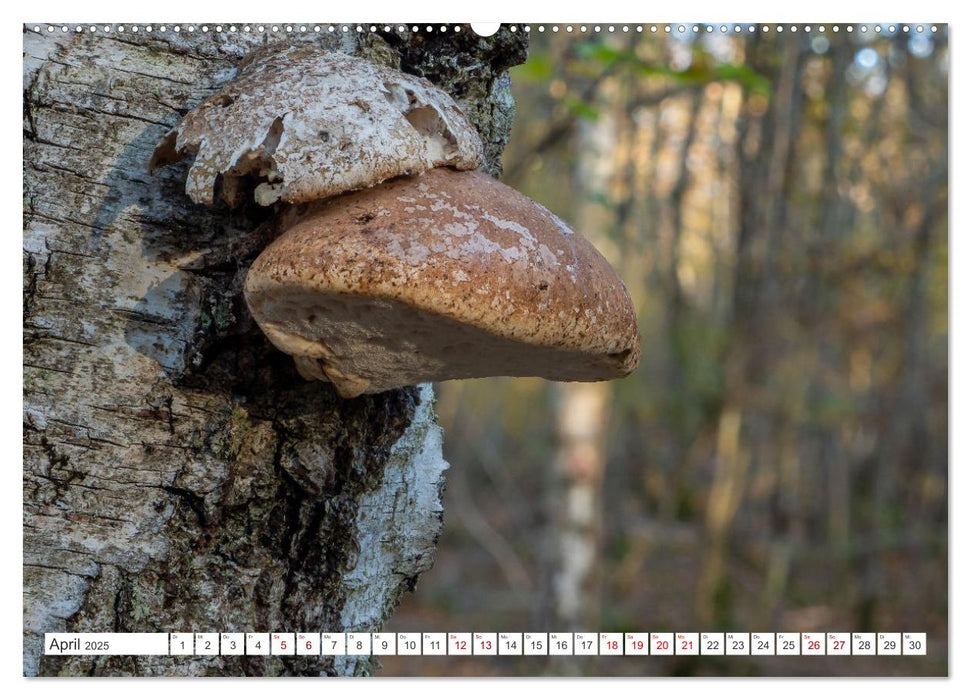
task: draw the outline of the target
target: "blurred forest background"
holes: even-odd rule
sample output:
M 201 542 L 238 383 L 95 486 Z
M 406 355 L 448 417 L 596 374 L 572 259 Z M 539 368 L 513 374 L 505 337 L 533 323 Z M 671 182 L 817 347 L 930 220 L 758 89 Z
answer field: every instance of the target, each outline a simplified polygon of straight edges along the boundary
M 927 657 L 733 657 L 382 659 L 387 674 L 797 674 L 946 674 L 948 424 L 948 28 L 842 29 L 748 32 L 688 25 L 685 32 L 591 31 L 531 27 L 529 60 L 511 71 L 517 114 L 503 180 L 549 207 L 592 241 L 625 279 L 638 311 L 645 352 L 640 368 L 625 381 L 565 386 L 527 378 L 448 382 L 437 387 L 449 472 L 443 537 L 435 565 L 388 624 L 391 631 L 924 631 L 929 635 Z

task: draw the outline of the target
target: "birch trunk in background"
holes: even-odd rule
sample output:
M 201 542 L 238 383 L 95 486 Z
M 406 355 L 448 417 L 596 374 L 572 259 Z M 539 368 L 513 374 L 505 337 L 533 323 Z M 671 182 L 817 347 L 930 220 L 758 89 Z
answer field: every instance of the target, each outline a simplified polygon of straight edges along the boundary
M 430 385 L 343 402 L 326 383 L 301 381 L 288 358 L 272 348 L 251 321 L 240 291 L 248 265 L 268 241 L 266 211 L 209 209 L 192 205 L 184 193 L 186 162 L 149 175 L 146 166 L 158 140 L 186 111 L 230 79 L 240 58 L 263 43 L 309 41 L 425 76 L 456 97 L 484 138 L 488 171 L 496 174 L 514 114 L 506 68 L 525 59 L 525 37 L 503 30 L 486 40 L 467 29 L 440 35 L 348 33 L 291 35 L 236 31 L 114 31 L 34 33 L 30 24 L 24 31 L 24 669 L 26 675 L 198 675 L 367 674 L 374 665 L 369 657 L 318 658 L 284 657 L 44 657 L 44 632 L 169 632 L 377 630 L 431 562 L 440 528 L 445 469 Z
M 600 565 L 602 535 L 603 485 L 605 458 L 604 431 L 610 391 L 607 382 L 593 383 L 565 383 L 556 386 L 554 391 L 557 449 L 553 465 L 554 476 L 550 499 L 553 552 L 552 568 L 550 576 L 553 629 L 580 630 L 600 628 Z M 575 179 L 579 205 L 575 217 L 576 229 L 586 237 L 616 266 L 618 261 L 612 258 L 605 233 L 614 223 L 612 216 L 600 203 L 612 176 L 617 124 L 612 114 L 602 114 L 596 121 L 582 126 L 579 132 L 579 158 Z M 606 80 L 599 91 L 616 90 L 616 85 Z
M 603 437 L 608 389 L 604 383 L 565 384 L 556 388 L 556 425 L 559 446 L 555 457 L 556 489 L 555 525 L 558 557 L 552 580 L 555 608 L 556 629 L 580 631 L 598 627 L 600 607 L 600 585 L 598 561 L 601 555 L 604 459 Z

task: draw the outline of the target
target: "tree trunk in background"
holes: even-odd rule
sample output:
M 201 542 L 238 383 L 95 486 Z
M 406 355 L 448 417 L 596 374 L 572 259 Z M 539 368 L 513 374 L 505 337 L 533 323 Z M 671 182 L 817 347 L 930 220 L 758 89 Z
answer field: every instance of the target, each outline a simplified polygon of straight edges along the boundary
M 255 32 L 76 33 L 24 33 L 24 672 L 29 675 L 202 674 L 367 674 L 374 664 L 368 657 L 43 657 L 43 632 L 167 632 L 377 630 L 431 562 L 440 528 L 445 468 L 429 385 L 343 402 L 327 384 L 302 382 L 286 357 L 271 347 L 249 318 L 240 290 L 248 265 L 270 239 L 265 212 L 195 207 L 184 194 L 185 163 L 148 176 L 146 167 L 156 142 L 186 111 L 230 79 L 238 60 L 271 37 Z M 525 59 L 525 36 L 505 31 L 485 40 L 467 29 L 440 35 L 280 34 L 288 42 L 309 41 L 424 75 L 457 98 L 482 134 L 490 173 L 497 174 L 514 113 L 506 68 Z
M 554 390 L 557 449 L 553 464 L 553 487 L 550 494 L 551 540 L 554 544 L 549 579 L 552 629 L 580 631 L 599 628 L 601 587 L 599 562 L 602 546 L 603 479 L 606 462 L 604 436 L 610 392 L 608 383 L 563 383 Z M 580 156 L 575 173 L 578 206 L 574 217 L 577 229 L 610 259 L 605 232 L 616 223 L 612 218 L 617 213 L 606 210 L 600 203 L 600 197 L 608 189 L 614 165 L 611 158 L 615 150 L 617 123 L 610 115 L 602 115 L 595 122 L 581 125 L 578 136 Z M 616 85 L 607 81 L 600 86 L 602 93 L 612 89 L 611 98 L 615 104 Z
M 738 191 L 739 203 L 733 279 L 729 317 L 733 332 L 725 350 L 723 396 L 714 428 L 714 473 L 707 498 L 703 563 L 697 584 L 697 624 L 730 627 L 735 625 L 730 551 L 737 520 L 747 501 L 746 486 L 772 465 L 765 448 L 774 430 L 772 415 L 755 400 L 765 389 L 768 375 L 766 369 L 776 351 L 769 339 L 779 317 L 789 312 L 778 303 L 785 280 L 784 266 L 779 262 L 791 233 L 786 222 L 795 137 L 801 118 L 802 101 L 799 85 L 801 58 L 800 43 L 756 36 L 749 47 L 747 62 L 773 83 L 764 110 L 752 110 L 751 101 L 759 96 L 746 92 L 749 108 L 743 106 L 738 116 L 735 160 L 739 163 Z M 788 577 L 789 545 L 768 546 L 773 559 L 766 585 L 766 602 Z M 787 483 L 798 484 L 798 472 Z
M 600 588 L 598 560 L 601 553 L 602 484 L 605 465 L 603 439 L 608 388 L 604 383 L 581 384 L 571 383 L 556 387 L 556 425 L 559 444 L 554 463 L 556 485 L 553 523 L 556 542 L 556 561 L 551 580 L 554 606 L 554 628 L 578 631 L 595 628 L 599 622 Z

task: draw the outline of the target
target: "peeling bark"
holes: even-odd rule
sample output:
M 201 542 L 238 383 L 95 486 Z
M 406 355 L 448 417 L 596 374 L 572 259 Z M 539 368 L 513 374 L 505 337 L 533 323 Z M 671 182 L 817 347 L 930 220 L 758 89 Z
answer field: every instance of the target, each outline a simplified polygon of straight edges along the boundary
M 231 78 L 240 59 L 268 39 L 261 34 L 40 34 L 24 31 L 24 670 L 26 675 L 224 675 L 367 674 L 372 658 L 200 657 L 43 657 L 43 632 L 267 631 L 376 630 L 430 564 L 440 529 L 445 464 L 429 386 L 343 401 L 328 384 L 300 380 L 290 359 L 274 350 L 255 327 L 241 298 L 242 280 L 251 261 L 273 236 L 267 211 L 252 204 L 239 210 L 193 206 L 184 193 L 187 163 L 146 174 L 153 148 L 186 111 Z M 426 42 L 420 35 L 289 36 L 424 74 L 460 100 L 487 145 L 487 169 L 496 174 L 513 116 L 506 69 L 525 58 L 525 39 L 505 32 L 486 40 L 464 32 Z

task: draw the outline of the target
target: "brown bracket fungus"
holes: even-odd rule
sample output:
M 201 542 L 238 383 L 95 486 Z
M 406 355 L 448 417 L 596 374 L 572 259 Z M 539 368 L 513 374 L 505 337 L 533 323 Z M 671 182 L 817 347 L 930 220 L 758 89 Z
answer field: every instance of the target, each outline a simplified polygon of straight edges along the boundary
M 542 206 L 483 173 L 456 173 L 438 169 L 331 200 L 293 225 L 257 258 L 247 276 L 244 295 L 255 319 L 275 346 L 295 357 L 302 375 L 333 381 L 341 396 L 348 397 L 429 381 L 488 376 L 538 376 L 560 381 L 597 381 L 626 376 L 637 366 L 641 348 L 632 303 L 621 280 L 594 247 Z
M 155 149 L 151 169 L 195 153 L 185 190 L 195 202 L 212 203 L 216 194 L 235 207 L 252 187 L 258 205 L 290 204 L 277 212 L 282 235 L 255 260 L 246 277 L 245 298 L 255 320 L 276 347 L 293 356 L 302 376 L 331 381 L 341 396 L 351 397 L 429 381 L 490 376 L 538 376 L 561 381 L 598 381 L 626 376 L 636 367 L 641 351 L 633 305 L 622 281 L 595 248 L 542 206 L 484 174 L 460 171 L 479 167 L 482 141 L 451 98 L 428 81 L 342 54 L 297 47 L 274 53 L 260 52 L 245 61 L 233 82 L 189 112 Z

